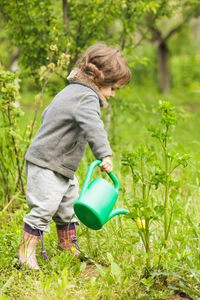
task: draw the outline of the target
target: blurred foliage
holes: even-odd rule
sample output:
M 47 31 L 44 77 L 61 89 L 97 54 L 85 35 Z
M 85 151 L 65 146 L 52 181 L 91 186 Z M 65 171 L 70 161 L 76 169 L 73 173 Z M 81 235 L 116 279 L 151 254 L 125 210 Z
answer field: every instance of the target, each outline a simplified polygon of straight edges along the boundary
M 25 130 L 21 130 L 18 125 L 19 123 L 19 119 L 22 117 L 23 113 L 18 102 L 20 98 L 18 86 L 15 82 L 17 78 L 17 74 L 7 71 L 0 69 L 0 112 L 1 116 L 0 127 L 0 133 L 1 137 L 0 142 L 0 170 L 2 181 L 0 188 L 0 192 L 1 198 L 3 203 L 1 204 L 3 207 L 11 201 L 13 195 L 21 194 L 23 195 L 25 194 L 23 174 L 23 169 L 21 164 L 21 160 L 23 160 L 24 149 L 26 148 L 27 142 L 27 132 L 28 126 Z
M 62 52 L 70 55 L 70 62 L 68 65 L 68 72 L 70 71 L 82 52 L 90 45 L 98 41 L 104 41 L 119 48 L 125 55 L 128 61 L 130 67 L 134 69 L 135 82 L 142 82 L 143 78 L 147 76 L 157 84 L 157 76 L 158 68 L 155 48 L 151 43 L 156 40 L 152 35 L 159 32 L 162 39 L 166 38 L 168 34 L 172 35 L 169 45 L 171 57 L 170 66 L 172 62 L 173 57 L 180 53 L 181 45 L 185 55 L 185 49 L 196 49 L 193 54 L 195 57 L 199 38 L 197 30 L 196 31 L 197 38 L 190 38 L 195 30 L 194 22 L 189 25 L 189 20 L 199 17 L 199 2 L 195 0 L 189 1 L 168 1 L 164 0 L 154 1 L 149 0 L 147 1 L 142 0 L 134 1 L 127 0 L 117 1 L 110 0 L 106 1 L 101 0 L 95 1 L 90 0 L 64 1 L 29 0 L 7 1 L 2 0 L 0 4 L 0 12 L 2 16 L 0 24 L 1 30 L 0 36 L 1 46 L 0 61 L 6 68 L 10 68 L 12 61 L 19 56 L 19 60 L 21 72 L 21 76 L 26 77 L 32 75 L 38 80 L 38 69 L 43 65 L 47 65 L 51 51 L 50 46 L 56 45 L 58 50 L 54 56 L 55 63 Z M 177 75 L 172 66 L 171 70 L 172 76 L 172 84 L 176 84 L 176 80 L 173 77 Z M 62 82 L 61 86 L 67 82 L 66 77 L 57 81 Z M 181 30 L 177 31 L 179 34 L 172 34 L 179 25 Z M 50 88 L 54 93 L 54 81 Z M 189 42 L 192 47 L 187 47 Z M 179 36 L 179 43 L 176 42 Z M 198 22 L 196 25 L 198 29 Z

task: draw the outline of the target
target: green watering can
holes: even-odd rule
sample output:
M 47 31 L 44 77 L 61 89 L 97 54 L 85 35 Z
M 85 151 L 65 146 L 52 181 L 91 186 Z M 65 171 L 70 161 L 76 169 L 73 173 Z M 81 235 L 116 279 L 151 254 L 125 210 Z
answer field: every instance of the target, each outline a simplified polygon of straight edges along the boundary
M 92 229 L 97 230 L 102 228 L 104 224 L 108 221 L 113 217 L 120 214 L 126 214 L 130 212 L 126 209 L 121 208 L 113 209 L 114 206 L 118 197 L 119 183 L 113 172 L 107 173 L 113 182 L 114 186 L 103 178 L 96 178 L 89 184 L 94 168 L 103 162 L 100 160 L 95 160 L 89 167 L 86 176 L 81 192 L 79 197 L 74 204 L 74 210 L 76 215 L 83 224 Z

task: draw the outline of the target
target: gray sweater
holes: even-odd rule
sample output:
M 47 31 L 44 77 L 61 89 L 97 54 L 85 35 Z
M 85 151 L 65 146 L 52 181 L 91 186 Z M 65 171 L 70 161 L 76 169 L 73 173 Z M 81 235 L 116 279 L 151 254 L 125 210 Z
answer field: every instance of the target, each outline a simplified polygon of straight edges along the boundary
M 77 169 L 85 151 L 87 144 L 88 143 L 96 159 L 100 159 L 104 157 L 112 155 L 112 152 L 107 137 L 102 120 L 100 118 L 100 100 L 98 95 L 94 89 L 82 83 L 74 82 L 65 87 L 59 94 L 58 93 L 48 107 L 44 111 L 42 115 L 42 123 L 25 156 L 26 160 L 31 162 L 39 166 L 47 168 L 57 172 L 68 178 L 73 179 L 74 173 Z

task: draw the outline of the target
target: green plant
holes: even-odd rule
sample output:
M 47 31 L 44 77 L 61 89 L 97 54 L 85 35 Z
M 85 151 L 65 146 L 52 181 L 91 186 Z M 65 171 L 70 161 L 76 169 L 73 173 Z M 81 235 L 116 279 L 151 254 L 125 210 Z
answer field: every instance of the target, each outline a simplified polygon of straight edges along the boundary
M 57 56 L 57 61 L 53 62 L 54 58 L 58 51 L 58 48 L 56 44 L 56 28 L 53 29 L 54 36 L 53 40 L 54 44 L 50 45 L 48 52 L 50 56 L 47 59 L 49 63 L 45 66 L 41 66 L 39 73 L 41 87 L 41 91 L 35 97 L 35 110 L 33 119 L 30 124 L 26 124 L 25 128 L 21 130 L 19 127 L 20 118 L 23 116 L 23 112 L 20 106 L 20 101 L 21 99 L 19 91 L 19 85 L 15 82 L 19 81 L 17 73 L 6 71 L 0 68 L 0 110 L 1 116 L 0 131 L 2 138 L 0 142 L 0 171 L 3 181 L 0 192 L 2 200 L 7 198 L 7 202 L 2 202 L 2 207 L 7 208 L 17 196 L 19 198 L 25 195 L 24 164 L 25 164 L 25 154 L 31 142 L 35 127 L 36 120 L 39 108 L 40 108 L 45 89 L 52 77 L 56 74 L 62 77 L 66 76 L 66 70 L 70 61 L 70 56 L 64 52 Z
M 122 162 L 123 166 L 128 166 L 131 170 L 132 175 L 133 191 L 133 200 L 132 200 L 129 208 L 132 212 L 126 217 L 136 218 L 135 222 L 137 226 L 138 232 L 145 248 L 146 254 L 147 252 L 146 268 L 149 273 L 151 266 L 151 261 L 150 250 L 151 252 L 150 239 L 151 231 L 150 226 L 152 221 L 159 219 L 163 212 L 163 208 L 155 203 L 155 197 L 152 190 L 156 190 L 159 184 L 163 179 L 163 173 L 156 161 L 156 154 L 153 148 L 148 148 L 144 146 L 146 145 L 141 145 L 136 151 L 132 152 L 127 152 L 123 154 Z
M 175 109 L 172 103 L 168 102 L 161 101 L 157 111 L 161 114 L 160 122 L 160 126 L 152 126 L 148 128 L 151 133 L 152 137 L 156 138 L 160 143 L 163 155 L 163 171 L 164 179 L 163 184 L 165 189 L 164 204 L 164 239 L 166 245 L 168 238 L 172 219 L 173 209 L 170 210 L 169 199 L 175 200 L 178 193 L 176 187 L 177 189 L 177 181 L 173 179 L 173 174 L 176 169 L 180 166 L 186 167 L 190 158 L 190 154 L 183 154 L 183 155 L 178 152 L 170 151 L 169 142 L 172 138 L 172 131 L 175 126 L 177 121 L 176 116 Z M 174 187 L 174 189 L 171 188 Z
M 23 115 L 23 112 L 19 105 L 20 96 L 19 93 L 19 88 L 15 81 L 18 76 L 11 72 L 0 69 L 0 109 L 1 117 L 0 130 L 1 134 L 0 147 L 0 169 L 3 185 L 1 185 L 1 191 L 0 191 L 2 200 L 7 198 L 7 204 L 12 200 L 12 194 L 19 192 L 25 195 L 23 176 L 21 168 L 21 160 L 27 140 L 27 131 L 21 131 L 18 125 L 20 117 Z M 6 205 L 6 202 L 1 204 Z
M 151 254 L 150 237 L 152 233 L 151 225 L 152 221 L 160 221 L 163 216 L 164 220 L 164 224 L 163 228 L 164 236 L 161 243 L 166 247 L 172 221 L 173 211 L 174 213 L 176 199 L 178 194 L 178 180 L 171 174 L 181 165 L 186 168 L 190 156 L 188 154 L 180 155 L 179 153 L 169 150 L 169 141 L 172 136 L 172 129 L 176 123 L 176 117 L 175 110 L 172 104 L 168 102 L 161 102 L 156 112 L 159 114 L 160 120 L 159 125 L 149 127 L 149 131 L 153 137 L 157 139 L 160 143 L 162 151 L 162 156 L 158 155 L 153 146 L 140 145 L 136 151 L 128 152 L 123 153 L 122 165 L 130 168 L 132 176 L 132 200 L 129 208 L 132 212 L 126 217 L 131 218 L 136 218 L 137 228 L 147 255 L 146 264 L 146 270 L 149 272 L 151 268 Z M 161 185 L 164 190 L 164 199 L 159 202 L 158 195 L 158 191 Z

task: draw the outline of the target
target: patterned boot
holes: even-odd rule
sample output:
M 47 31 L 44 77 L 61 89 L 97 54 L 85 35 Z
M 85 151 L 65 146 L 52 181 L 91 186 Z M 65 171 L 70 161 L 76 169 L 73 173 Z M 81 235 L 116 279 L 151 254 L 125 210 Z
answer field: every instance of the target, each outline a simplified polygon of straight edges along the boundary
M 77 243 L 75 242 L 77 241 L 76 234 L 76 223 L 69 223 L 71 224 L 60 225 L 56 225 L 57 229 L 59 243 L 60 245 L 59 249 L 61 250 L 65 249 L 69 252 L 73 252 L 76 258 L 78 258 L 80 254 L 80 251 L 77 250 L 77 248 L 80 249 Z
M 19 260 L 21 264 L 26 265 L 32 270 L 39 270 L 39 266 L 36 257 L 36 251 L 38 244 L 38 243 L 41 238 L 42 246 L 42 251 L 40 252 L 44 257 L 45 259 L 49 259 L 46 255 L 46 251 L 44 250 L 43 239 L 42 231 L 41 231 L 37 229 L 36 230 L 32 229 L 29 225 L 25 224 L 24 227 L 24 235 L 22 243 L 19 250 L 18 257 Z

